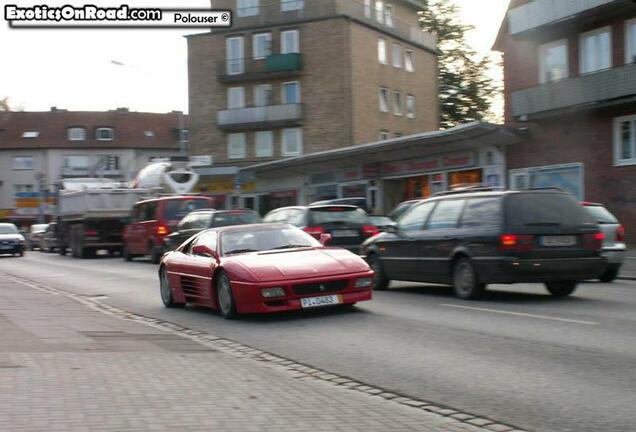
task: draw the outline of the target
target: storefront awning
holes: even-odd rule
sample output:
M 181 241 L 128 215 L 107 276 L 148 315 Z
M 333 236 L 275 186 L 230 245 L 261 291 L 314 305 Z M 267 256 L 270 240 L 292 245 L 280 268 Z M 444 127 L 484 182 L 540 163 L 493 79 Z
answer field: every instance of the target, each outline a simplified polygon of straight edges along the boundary
M 465 149 L 477 148 L 485 145 L 498 146 L 505 146 L 519 142 L 523 139 L 511 130 L 502 126 L 483 122 L 472 122 L 446 130 L 421 133 L 377 142 L 357 145 L 248 166 L 240 169 L 242 173 L 261 177 L 276 176 L 283 174 L 304 174 L 326 170 L 332 170 L 351 166 L 353 161 L 358 164 L 374 163 L 405 160 Z

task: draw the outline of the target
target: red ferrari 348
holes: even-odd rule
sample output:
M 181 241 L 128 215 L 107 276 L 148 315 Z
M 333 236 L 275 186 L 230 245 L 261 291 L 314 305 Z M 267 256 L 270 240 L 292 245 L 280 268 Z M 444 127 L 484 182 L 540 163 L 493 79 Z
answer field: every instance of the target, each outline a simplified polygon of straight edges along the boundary
M 202 232 L 186 241 L 175 250 L 167 253 L 162 257 L 159 270 L 161 299 L 166 307 L 179 307 L 189 303 L 216 309 L 223 317 L 230 319 L 244 313 L 267 313 L 335 305 L 352 305 L 359 301 L 370 300 L 372 296 L 373 272 L 362 258 L 344 249 L 324 246 L 331 236 L 324 233 L 319 241 L 296 227 L 284 224 L 257 224 L 214 228 Z

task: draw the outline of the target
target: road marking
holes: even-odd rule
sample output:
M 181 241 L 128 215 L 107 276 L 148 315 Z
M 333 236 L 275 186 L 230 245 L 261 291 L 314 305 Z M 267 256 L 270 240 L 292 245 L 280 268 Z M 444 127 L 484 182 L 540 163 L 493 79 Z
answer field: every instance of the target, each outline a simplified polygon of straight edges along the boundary
M 590 325 L 598 325 L 598 323 L 589 321 L 571 319 L 549 316 L 533 314 L 500 310 L 474 307 L 451 304 L 440 304 L 443 306 L 464 309 L 503 314 L 516 316 L 520 316 L 541 319 L 551 320 L 558 321 L 581 324 Z
M 67 275 L 63 273 L 58 273 L 60 274 L 52 274 L 44 275 L 44 277 L 51 278 L 58 277 L 62 277 Z

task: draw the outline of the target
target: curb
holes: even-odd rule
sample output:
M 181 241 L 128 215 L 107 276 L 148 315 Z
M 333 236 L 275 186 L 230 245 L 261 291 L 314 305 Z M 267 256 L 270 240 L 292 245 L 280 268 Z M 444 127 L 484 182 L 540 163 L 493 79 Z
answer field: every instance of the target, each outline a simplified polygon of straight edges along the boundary
M 398 394 L 384 388 L 368 385 L 345 376 L 335 374 L 258 349 L 237 342 L 232 340 L 223 338 L 198 330 L 188 328 L 172 322 L 125 311 L 102 302 L 98 297 L 77 294 L 63 289 L 51 287 L 34 281 L 10 274 L 4 273 L 6 277 L 14 282 L 54 295 L 59 295 L 76 301 L 94 310 L 119 319 L 132 321 L 184 337 L 205 346 L 236 357 L 256 361 L 264 365 L 284 370 L 291 373 L 293 378 L 299 379 L 324 381 L 345 389 L 355 391 L 413 408 L 436 414 L 470 426 L 482 428 L 486 432 L 528 432 L 528 431 L 484 417 L 467 412 L 456 410 L 447 406 Z

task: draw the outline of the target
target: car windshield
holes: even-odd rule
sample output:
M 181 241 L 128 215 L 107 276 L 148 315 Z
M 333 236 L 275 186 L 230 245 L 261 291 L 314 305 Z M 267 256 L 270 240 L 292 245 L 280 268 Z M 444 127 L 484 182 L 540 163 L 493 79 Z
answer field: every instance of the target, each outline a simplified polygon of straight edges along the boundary
M 260 216 L 255 212 L 238 211 L 236 212 L 224 212 L 216 213 L 213 218 L 211 227 L 219 227 L 235 225 L 252 224 L 261 222 Z
M 369 218 L 372 224 L 382 226 L 386 225 L 390 225 L 394 223 L 393 220 L 386 216 L 369 216 Z
M 600 224 L 617 224 L 618 220 L 605 208 L 601 206 L 587 206 L 585 207 L 595 220 Z
M 270 250 L 320 246 L 320 243 L 312 237 L 301 230 L 293 227 L 285 227 L 283 228 L 270 228 L 242 230 L 233 230 L 222 233 L 221 238 L 221 251 L 222 255 L 230 255 L 239 253 L 256 252 Z
M 341 207 L 336 206 L 332 207 L 311 208 L 310 212 L 312 225 L 323 225 L 335 223 L 366 224 L 370 222 L 367 215 L 362 209 L 350 207 Z
M 0 227 L 0 234 L 17 234 L 18 230 L 16 226 L 11 224 L 1 224 Z
M 165 203 L 165 219 L 170 220 L 179 220 L 189 213 L 195 210 L 205 209 L 210 207 L 210 202 L 206 199 L 178 199 L 174 200 L 170 200 Z

